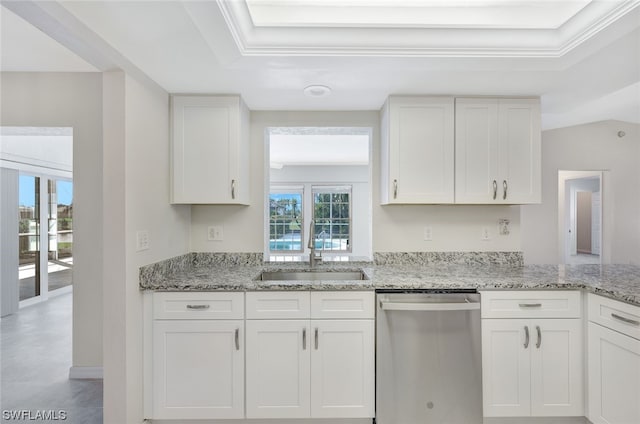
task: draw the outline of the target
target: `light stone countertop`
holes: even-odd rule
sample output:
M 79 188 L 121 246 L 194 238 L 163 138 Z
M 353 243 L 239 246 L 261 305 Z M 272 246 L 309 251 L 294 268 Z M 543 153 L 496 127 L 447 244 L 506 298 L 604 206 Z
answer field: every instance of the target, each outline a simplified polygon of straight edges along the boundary
M 413 262 L 378 265 L 371 262 L 330 262 L 319 265 L 318 270 L 363 270 L 369 279 L 365 280 L 333 281 L 329 280 L 311 281 L 262 281 L 257 279 L 262 271 L 309 271 L 307 263 L 263 263 L 258 260 L 251 260 L 199 261 L 192 258 L 176 266 L 167 266 L 160 271 L 146 267 L 139 277 L 141 290 L 166 291 L 247 291 L 270 290 L 420 290 L 469 288 L 481 290 L 500 289 L 581 289 L 618 300 L 640 306 L 640 266 L 628 265 L 509 265 L 443 263 L 426 265 Z

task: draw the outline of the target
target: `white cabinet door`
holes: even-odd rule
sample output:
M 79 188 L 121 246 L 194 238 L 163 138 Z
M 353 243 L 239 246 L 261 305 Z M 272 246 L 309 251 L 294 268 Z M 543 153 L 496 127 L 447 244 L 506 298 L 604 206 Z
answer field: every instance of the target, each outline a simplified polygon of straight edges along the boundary
M 455 203 L 488 203 L 497 200 L 498 196 L 497 178 L 498 172 L 498 99 L 471 99 L 457 98 L 456 103 L 455 146 L 456 150 L 455 197 Z
M 308 418 L 310 414 L 310 358 L 311 340 L 308 320 L 247 320 L 246 392 L 247 402 L 247 418 Z
M 249 125 L 248 110 L 239 96 L 172 96 L 171 101 L 172 118 L 171 161 L 171 187 L 172 203 L 201 204 L 248 204 L 249 142 L 248 137 Z
M 584 372 L 582 356 L 583 347 L 582 340 L 582 319 L 543 319 L 531 321 L 530 328 L 532 334 L 530 346 L 531 354 L 531 416 L 584 416 L 583 395 L 583 376 Z
M 456 171 L 455 203 L 504 204 L 516 204 L 541 203 L 541 142 L 540 107 L 538 99 L 504 99 L 456 98 L 456 134 L 455 139 L 456 159 L 455 163 Z
M 375 377 L 374 351 L 374 320 L 318 320 L 310 322 L 314 333 L 311 360 L 311 417 L 316 418 L 365 418 L 374 416 Z
M 538 99 L 500 99 L 498 107 L 499 152 L 498 199 L 501 203 L 514 204 L 541 203 L 541 139 L 540 106 Z
M 513 319 L 504 320 L 494 319 L 482 319 L 482 328 L 483 400 L 485 417 L 517 416 L 529 416 L 531 411 L 530 402 L 530 358 L 531 332 L 529 320 Z
M 244 359 L 243 332 L 244 322 L 240 320 L 229 321 L 155 320 L 153 326 L 153 414 L 155 419 L 193 419 L 242 418 L 244 414 Z
M 640 341 L 591 322 L 588 325 L 588 345 L 589 357 L 588 364 L 589 420 L 595 424 L 633 424 L 640 423 Z
M 381 200 L 383 204 L 403 203 L 408 204 L 453 203 L 454 199 L 454 102 L 452 97 L 409 97 L 391 96 L 382 111 L 382 145 Z

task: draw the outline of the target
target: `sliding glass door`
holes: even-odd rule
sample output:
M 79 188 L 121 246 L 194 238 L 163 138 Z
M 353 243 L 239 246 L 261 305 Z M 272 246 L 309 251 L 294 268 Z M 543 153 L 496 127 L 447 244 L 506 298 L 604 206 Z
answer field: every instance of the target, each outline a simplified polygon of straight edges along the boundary
M 40 176 L 21 174 L 19 180 L 19 301 L 27 301 L 72 284 L 73 247 L 73 185 L 71 181 Z

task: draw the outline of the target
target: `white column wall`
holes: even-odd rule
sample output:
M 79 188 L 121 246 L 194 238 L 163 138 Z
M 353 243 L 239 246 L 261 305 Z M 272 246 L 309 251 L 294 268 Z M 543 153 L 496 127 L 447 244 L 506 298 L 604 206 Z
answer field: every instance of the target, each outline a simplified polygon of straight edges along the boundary
M 103 224 L 105 237 L 104 304 L 104 422 L 114 424 L 143 422 L 143 326 L 142 293 L 139 289 L 138 273 L 140 266 L 188 253 L 189 243 L 190 207 L 183 205 L 169 205 L 169 95 L 158 88 L 145 85 L 119 71 L 104 73 L 104 189 L 105 219 Z M 136 231 L 148 230 L 150 248 L 144 251 L 136 252 Z
M 102 229 L 102 123 L 102 77 L 100 73 L 43 73 L 1 72 L 0 83 L 2 89 L 0 93 L 1 105 L 0 126 L 72 127 L 74 139 L 73 151 L 74 187 L 74 259 L 73 280 L 74 284 L 73 315 L 73 367 L 102 367 Z

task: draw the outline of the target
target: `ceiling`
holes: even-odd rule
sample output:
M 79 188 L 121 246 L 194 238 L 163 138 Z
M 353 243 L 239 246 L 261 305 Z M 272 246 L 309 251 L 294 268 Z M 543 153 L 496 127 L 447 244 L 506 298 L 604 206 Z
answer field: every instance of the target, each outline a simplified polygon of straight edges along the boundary
M 136 77 L 152 81 L 170 93 L 240 93 L 251 110 L 379 110 L 389 94 L 509 95 L 542 96 L 543 127 L 547 129 L 611 119 L 640 123 L 640 0 L 325 0 L 93 1 L 3 1 L 1 35 L 2 71 L 53 71 L 88 72 L 120 68 Z M 332 88 L 331 95 L 314 99 L 304 95 L 303 88 L 315 83 Z

